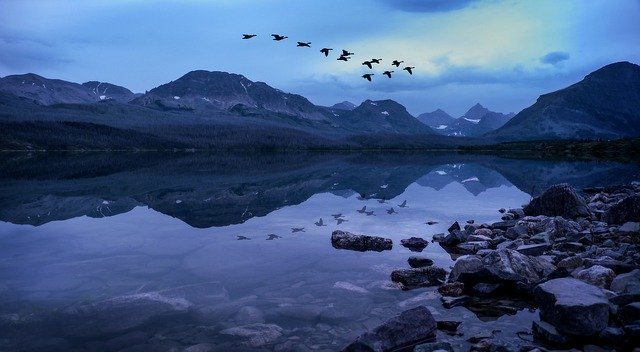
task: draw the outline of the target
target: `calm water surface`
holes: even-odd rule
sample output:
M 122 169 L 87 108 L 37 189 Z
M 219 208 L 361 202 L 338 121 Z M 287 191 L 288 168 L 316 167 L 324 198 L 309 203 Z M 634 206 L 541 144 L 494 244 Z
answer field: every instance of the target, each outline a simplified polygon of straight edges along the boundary
M 463 340 L 475 334 L 489 334 L 515 348 L 530 342 L 513 338 L 516 332 L 528 331 L 538 312 L 522 309 L 516 315 L 479 316 L 462 307 L 444 310 L 434 287 L 402 291 L 390 282 L 389 275 L 395 268 L 407 268 L 407 257 L 418 254 L 435 260 L 435 265 L 449 269 L 454 260 L 434 242 L 419 254 L 400 246 L 400 239 L 417 236 L 429 239 L 456 221 L 499 222 L 499 208 L 518 207 L 553 183 L 569 182 L 577 188 L 629 182 L 640 178 L 639 165 L 602 162 L 578 162 L 505 159 L 487 156 L 425 154 L 269 155 L 130 154 L 28 155 L 5 154 L 0 160 L 0 350 L 71 350 L 132 351 L 179 350 L 201 343 L 211 344 L 213 350 L 337 350 L 360 334 L 405 310 L 419 305 L 429 306 L 437 320 L 462 320 Z M 333 249 L 330 242 L 331 232 L 337 229 L 392 238 L 393 250 L 381 252 L 360 252 Z M 338 225 L 332 214 L 341 214 L 345 221 Z M 461 340 L 439 332 L 441 340 Z M 239 333 L 237 327 L 251 329 L 252 333 Z M 371 216 L 358 212 L 365 205 Z

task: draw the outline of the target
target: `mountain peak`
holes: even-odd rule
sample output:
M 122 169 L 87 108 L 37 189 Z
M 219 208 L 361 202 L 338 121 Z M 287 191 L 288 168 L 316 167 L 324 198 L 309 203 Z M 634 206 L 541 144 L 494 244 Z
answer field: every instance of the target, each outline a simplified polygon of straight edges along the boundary
M 585 80 L 596 80 L 619 81 L 640 81 L 640 66 L 626 61 L 618 62 L 607 65 L 589 74 L 585 78 Z
M 344 102 L 337 103 L 331 106 L 331 108 L 335 109 L 344 110 L 352 110 L 356 108 L 356 105 L 348 101 L 342 101 Z
M 464 118 L 473 119 L 479 119 L 486 114 L 490 112 L 490 111 L 479 103 L 477 103 L 469 109 L 462 117 Z

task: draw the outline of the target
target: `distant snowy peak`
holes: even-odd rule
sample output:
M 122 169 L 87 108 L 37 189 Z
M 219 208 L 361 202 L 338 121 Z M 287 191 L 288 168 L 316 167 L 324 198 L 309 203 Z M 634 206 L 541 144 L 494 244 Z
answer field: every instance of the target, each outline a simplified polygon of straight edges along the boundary
M 441 109 L 434 110 L 436 111 L 421 114 L 421 115 L 417 116 L 417 119 L 424 124 L 434 129 L 442 130 L 443 129 L 455 122 L 455 118 L 454 118 Z
M 90 90 L 92 94 L 100 100 L 105 100 L 112 99 L 121 102 L 129 102 L 135 98 L 135 94 L 126 88 L 105 82 L 94 81 L 90 81 L 82 84 L 82 86 Z
M 331 109 L 344 110 L 350 111 L 356 108 L 357 106 L 354 104 L 348 101 L 342 101 L 344 102 L 337 103 L 333 105 L 330 107 Z
M 514 116 L 513 113 L 509 114 L 504 114 L 491 111 L 478 103 L 473 106 L 462 116 L 442 129 L 436 129 L 441 133 L 445 135 L 459 137 L 479 137 L 488 132 L 496 129 L 502 126 Z

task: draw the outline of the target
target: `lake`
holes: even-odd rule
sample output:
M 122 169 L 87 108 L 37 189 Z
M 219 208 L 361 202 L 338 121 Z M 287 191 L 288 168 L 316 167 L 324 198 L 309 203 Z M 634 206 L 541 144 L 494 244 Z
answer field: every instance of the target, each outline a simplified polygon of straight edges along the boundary
M 436 287 L 403 291 L 390 281 L 390 272 L 397 268 L 408 268 L 407 259 L 414 254 L 427 257 L 449 271 L 455 257 L 433 242 L 419 254 L 400 245 L 400 240 L 414 236 L 430 239 L 434 234 L 446 232 L 454 221 L 499 222 L 501 209 L 519 207 L 551 185 L 566 182 L 577 188 L 627 183 L 640 179 L 640 165 L 610 162 L 512 159 L 486 155 L 405 153 L 273 154 L 127 153 L 3 153 L 0 160 L 0 350 L 7 351 L 242 351 L 246 350 L 311 351 L 337 351 L 359 335 L 407 309 L 420 305 L 428 306 L 437 320 L 459 320 L 464 339 L 438 332 L 439 340 L 456 342 L 478 334 L 489 334 L 515 349 L 530 342 L 531 321 L 538 319 L 537 311 L 525 308 L 510 314 L 485 314 L 462 307 L 443 309 Z M 360 252 L 333 248 L 330 239 L 332 231 L 337 230 L 392 238 L 393 250 L 380 252 Z

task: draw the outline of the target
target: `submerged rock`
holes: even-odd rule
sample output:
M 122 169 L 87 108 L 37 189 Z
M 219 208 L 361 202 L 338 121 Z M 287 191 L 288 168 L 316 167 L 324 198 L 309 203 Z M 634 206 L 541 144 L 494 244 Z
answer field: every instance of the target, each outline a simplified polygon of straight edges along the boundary
M 554 325 L 557 330 L 562 333 L 579 336 L 589 336 L 597 334 L 608 326 L 609 314 L 609 301 L 600 288 L 573 278 L 561 278 L 548 281 L 537 286 L 534 290 L 534 298 L 540 309 L 540 315 L 542 319 Z
M 394 270 L 391 274 L 391 281 L 402 284 L 402 289 L 406 290 L 419 287 L 433 286 L 442 284 L 444 281 L 447 273 L 444 269 L 436 267 L 421 267 L 423 268 L 403 269 Z
M 248 347 L 257 348 L 273 342 L 281 336 L 283 330 L 280 326 L 273 324 L 250 324 L 226 329 L 219 332 L 222 334 L 235 336 L 242 339 L 242 344 Z
M 345 231 L 337 230 L 332 233 L 331 241 L 334 248 L 339 249 L 345 249 L 359 251 L 375 251 L 392 250 L 392 240 L 387 238 L 363 235 L 357 235 Z
M 415 256 L 410 256 L 407 261 L 410 267 L 415 268 L 417 268 L 429 266 L 433 265 L 434 261 L 428 258 Z
M 464 284 L 461 282 L 454 282 L 452 283 L 446 283 L 442 285 L 438 288 L 438 292 L 443 296 L 457 297 L 463 295 L 464 289 Z
M 401 240 L 401 245 L 411 250 L 412 251 L 418 252 L 422 252 L 422 250 L 428 246 L 429 242 L 421 238 L 417 237 L 409 237 L 411 238 Z
M 359 336 L 356 340 L 343 349 L 344 352 L 369 351 L 382 352 L 410 346 L 434 338 L 436 330 L 436 322 L 429 309 L 423 306 L 421 306 L 408 310 L 382 324 L 371 331 Z
M 539 215 L 554 216 L 560 216 L 571 219 L 579 217 L 589 217 L 591 213 L 584 198 L 579 195 L 569 184 L 564 183 L 551 186 L 541 195 L 532 199 L 530 203 L 523 208 L 525 214 L 535 216 Z

